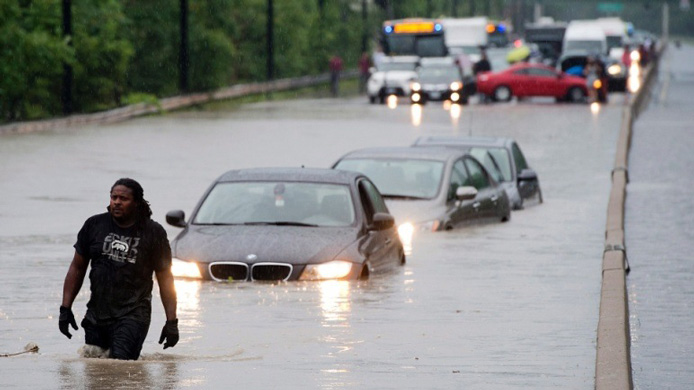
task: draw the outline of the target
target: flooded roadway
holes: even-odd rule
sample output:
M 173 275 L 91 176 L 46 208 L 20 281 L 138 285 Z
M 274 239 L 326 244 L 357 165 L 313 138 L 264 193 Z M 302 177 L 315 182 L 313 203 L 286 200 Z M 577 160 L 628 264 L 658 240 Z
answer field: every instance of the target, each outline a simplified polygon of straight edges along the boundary
M 366 104 L 366 98 L 277 102 L 249 105 L 230 112 L 186 112 L 134 120 L 114 125 L 40 134 L 4 136 L 0 141 L 0 326 L 0 353 L 19 352 L 29 341 L 39 344 L 40 353 L 3 358 L 0 385 L 9 388 L 240 388 L 401 389 L 405 388 L 546 389 L 592 389 L 594 385 L 595 345 L 607 200 L 621 111 L 621 96 L 616 96 L 596 114 L 585 105 L 560 105 L 541 101 L 463 107 L 459 113 L 431 104 L 413 118 L 409 105 L 390 109 Z M 77 351 L 84 341 L 81 328 L 70 341 L 58 332 L 57 319 L 63 280 L 72 256 L 76 234 L 86 218 L 105 209 L 111 184 L 125 175 L 142 182 L 156 219 L 163 222 L 166 211 L 180 208 L 189 213 L 208 184 L 227 169 L 260 166 L 299 166 L 328 167 L 341 155 L 358 147 L 408 145 L 423 134 L 471 134 L 515 137 L 540 178 L 545 203 L 512 213 L 511 222 L 416 236 L 413 253 L 401 270 L 363 282 L 337 282 L 270 284 L 177 281 L 181 340 L 175 348 L 164 351 L 156 343 L 164 318 L 158 292 L 154 291 L 153 322 L 139 362 L 119 362 L 80 358 Z M 88 279 L 73 307 L 79 323 L 88 297 Z M 171 239 L 179 230 L 166 225 Z

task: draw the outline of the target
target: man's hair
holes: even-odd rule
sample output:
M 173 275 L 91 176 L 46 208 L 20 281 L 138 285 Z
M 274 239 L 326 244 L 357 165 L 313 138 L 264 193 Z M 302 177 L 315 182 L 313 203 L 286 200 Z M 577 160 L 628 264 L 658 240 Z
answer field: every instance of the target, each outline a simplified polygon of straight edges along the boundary
M 136 223 L 141 225 L 151 218 L 152 213 L 149 202 L 144 199 L 144 191 L 141 185 L 135 180 L 128 178 L 121 178 L 115 182 L 111 188 L 111 193 L 115 187 L 121 185 L 131 189 L 134 200 L 137 204 L 136 215 Z M 110 213 L 110 205 L 106 208 Z

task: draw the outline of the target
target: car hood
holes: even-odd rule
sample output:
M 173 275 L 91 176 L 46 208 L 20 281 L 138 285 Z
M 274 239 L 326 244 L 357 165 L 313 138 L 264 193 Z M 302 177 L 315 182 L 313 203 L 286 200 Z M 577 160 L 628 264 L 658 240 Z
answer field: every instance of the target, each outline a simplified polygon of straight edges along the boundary
M 298 264 L 318 263 L 332 260 L 349 245 L 357 240 L 357 228 L 335 228 L 323 227 L 319 228 L 287 226 L 191 226 L 185 233 L 174 240 L 172 247 L 174 257 L 184 260 L 194 260 L 199 262 L 228 261 L 237 261 L 249 264 L 261 262 L 276 262 Z M 249 255 L 255 255 L 255 259 L 248 259 Z
M 373 75 L 375 80 L 380 81 L 384 81 L 388 83 L 395 83 L 404 84 L 409 83 L 409 81 L 416 78 L 417 76 L 416 72 L 412 71 L 388 71 L 386 72 L 379 72 Z
M 401 224 L 405 222 L 409 222 L 416 224 L 427 222 L 434 220 L 442 220 L 445 216 L 445 207 L 432 200 L 402 200 L 386 199 L 385 202 L 390 212 L 394 217 L 397 225 Z

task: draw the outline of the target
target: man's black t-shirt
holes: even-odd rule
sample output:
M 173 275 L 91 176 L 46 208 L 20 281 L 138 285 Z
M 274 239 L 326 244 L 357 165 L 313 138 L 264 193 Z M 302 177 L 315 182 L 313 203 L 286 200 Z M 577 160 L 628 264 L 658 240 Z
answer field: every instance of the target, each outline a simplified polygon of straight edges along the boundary
M 154 221 L 148 220 L 145 228 L 132 227 L 120 228 L 108 212 L 90 217 L 84 224 L 78 235 L 77 241 L 74 246 L 77 252 L 91 263 L 91 270 L 89 274 L 91 286 L 91 297 L 87 305 L 88 311 L 85 317 L 101 322 L 107 322 L 112 319 L 128 317 L 138 321 L 149 323 L 151 316 L 151 294 L 153 286 L 153 271 L 161 271 L 171 266 L 171 252 L 166 233 L 162 226 Z

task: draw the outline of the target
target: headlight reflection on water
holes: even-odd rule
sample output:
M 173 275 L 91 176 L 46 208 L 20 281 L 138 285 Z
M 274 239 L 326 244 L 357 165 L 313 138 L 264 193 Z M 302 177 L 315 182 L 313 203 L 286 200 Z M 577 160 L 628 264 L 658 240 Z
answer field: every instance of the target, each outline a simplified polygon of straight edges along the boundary
M 177 298 L 177 308 L 180 312 L 197 311 L 199 307 L 200 297 L 201 281 L 176 279 L 174 282 Z
M 412 104 L 411 107 L 411 119 L 413 126 L 418 126 L 421 124 L 422 118 L 422 106 L 419 104 Z
M 393 95 L 389 95 L 387 98 L 387 105 L 390 109 L 394 109 L 397 108 L 398 103 L 398 99 L 397 96 Z
M 319 282 L 319 287 L 321 299 L 321 308 L 325 327 L 348 326 L 348 316 L 351 312 L 350 291 L 350 282 L 346 281 L 330 280 Z

